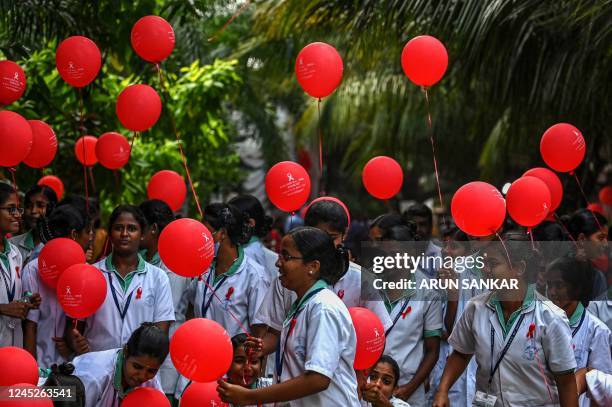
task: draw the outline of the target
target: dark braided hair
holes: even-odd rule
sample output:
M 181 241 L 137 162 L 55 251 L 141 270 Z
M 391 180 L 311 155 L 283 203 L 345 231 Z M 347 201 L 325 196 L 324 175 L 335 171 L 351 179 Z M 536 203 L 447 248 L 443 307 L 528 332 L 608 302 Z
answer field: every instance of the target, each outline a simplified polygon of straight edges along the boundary
M 247 243 L 250 239 L 254 230 L 249 224 L 249 219 L 248 215 L 240 211 L 238 208 L 231 204 L 218 203 L 214 203 L 206 206 L 204 210 L 204 219 L 216 230 L 225 229 L 228 236 L 234 245 L 242 245 Z
M 53 211 L 49 217 L 42 217 L 39 219 L 37 224 L 40 235 L 41 242 L 46 243 L 54 238 L 65 237 L 69 237 L 72 230 L 80 232 L 89 227 L 89 223 L 84 218 L 82 213 L 72 205 L 65 204 L 59 206 Z

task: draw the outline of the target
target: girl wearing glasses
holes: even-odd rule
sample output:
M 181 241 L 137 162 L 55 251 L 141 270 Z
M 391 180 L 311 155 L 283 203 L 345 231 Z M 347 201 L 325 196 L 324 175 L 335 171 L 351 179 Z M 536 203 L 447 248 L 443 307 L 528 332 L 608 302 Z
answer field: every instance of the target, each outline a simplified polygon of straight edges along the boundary
M 356 336 L 348 310 L 340 298 L 327 287 L 345 267 L 344 254 L 334 247 L 333 241 L 327 233 L 313 227 L 301 227 L 291 231 L 283 238 L 278 263 L 281 285 L 295 293 L 297 297 L 283 323 L 277 358 L 275 379 L 277 384 L 262 389 L 250 389 L 220 381 L 218 391 L 223 401 L 241 405 L 286 402 L 292 407 L 305 406 L 338 406 L 359 407 L 360 403 L 357 397 L 357 382 L 353 366 L 356 344 Z M 261 350 L 264 342 L 258 338 L 249 338 L 250 344 Z
M 23 209 L 19 207 L 19 199 L 13 187 L 4 183 L 0 183 L 0 268 L 2 283 L 0 287 L 0 346 L 11 346 L 22 347 L 23 343 L 22 320 L 24 320 L 30 309 L 37 307 L 40 303 L 40 295 L 36 294 L 28 299 L 22 299 L 22 284 L 21 277 L 22 257 L 16 246 L 9 242 L 5 235 L 18 233 Z

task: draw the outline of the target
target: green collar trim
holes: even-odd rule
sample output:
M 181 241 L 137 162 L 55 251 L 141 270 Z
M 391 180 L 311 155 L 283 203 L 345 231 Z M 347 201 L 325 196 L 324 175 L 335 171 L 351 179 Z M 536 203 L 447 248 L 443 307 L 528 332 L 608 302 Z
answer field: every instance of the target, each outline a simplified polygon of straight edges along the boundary
M 576 327 L 579 322 L 581 318 L 584 311 L 584 306 L 579 301 L 578 304 L 574 312 L 569 319 L 569 323 L 571 327 Z
M 135 275 L 146 271 L 146 263 L 143 258 L 139 253 L 138 256 L 138 262 L 137 269 L 129 273 L 124 277 L 118 272 L 113 264 L 112 259 L 112 251 L 105 260 L 105 264 L 108 271 L 112 271 L 118 278 L 121 286 L 124 292 L 126 292 L 130 285 L 132 280 Z
M 114 388 L 117 392 L 120 398 L 124 398 L 129 390 L 125 392 L 123 391 L 122 382 L 123 367 L 124 361 L 123 348 L 118 351 L 115 367 L 113 380 L 113 384 Z
M 520 308 L 514 311 L 510 316 L 507 322 L 505 322 L 504 317 L 503 309 L 500 302 L 494 292 L 490 299 L 489 303 L 495 310 L 497 314 L 499 321 L 503 331 L 504 338 L 513 326 L 515 321 L 521 313 L 525 310 L 530 307 L 534 300 L 535 296 L 535 284 L 529 284 L 522 304 Z
M 139 251 L 139 255 L 146 261 L 151 264 L 157 267 L 161 264 L 161 258 L 158 251 L 152 256 L 152 258 L 147 260 L 146 255 L 147 257 L 147 249 L 143 249 Z
M 4 251 L 0 253 L 0 260 L 2 263 L 4 269 L 9 270 L 10 266 L 10 262 L 9 257 L 11 249 L 10 248 L 9 240 L 5 237 L 3 239 L 4 247 Z M 10 270 L 9 273 L 10 275 Z
M 238 252 L 238 256 L 235 260 L 230 267 L 226 273 L 217 275 L 216 272 L 216 257 L 212 265 L 212 270 L 215 270 L 213 285 L 216 285 L 219 280 L 224 276 L 229 277 L 237 273 L 244 260 L 244 252 L 243 248 L 240 244 L 237 248 Z
M 259 241 L 259 238 L 256 236 L 252 236 L 247 244 L 248 245 L 250 245 L 251 244 Z
M 323 289 L 328 287 L 328 284 L 323 280 L 319 279 L 310 287 L 304 295 L 299 301 L 295 301 L 291 306 L 288 314 L 285 320 L 285 323 L 290 320 L 299 312 L 303 309 L 312 298 L 311 293 L 317 290 Z
M 33 250 L 35 246 L 34 243 L 34 239 L 33 234 L 31 229 L 30 231 L 26 232 L 23 242 L 24 247 L 25 247 L 30 250 Z

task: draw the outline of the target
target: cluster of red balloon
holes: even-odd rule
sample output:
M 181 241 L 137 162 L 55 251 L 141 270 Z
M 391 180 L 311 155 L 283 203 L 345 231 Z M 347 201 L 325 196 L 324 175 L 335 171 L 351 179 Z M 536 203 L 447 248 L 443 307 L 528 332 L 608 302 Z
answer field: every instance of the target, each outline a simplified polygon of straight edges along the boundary
M 0 387 L 2 387 L 2 391 L 0 391 L 0 405 L 4 406 L 53 407 L 52 399 L 42 398 L 26 398 L 27 392 L 22 396 L 20 395 L 22 391 L 30 388 L 35 389 L 38 383 L 38 376 L 39 370 L 35 358 L 23 348 L 8 346 L 0 348 Z
M 187 191 L 185 181 L 183 177 L 175 171 L 167 170 L 163 170 L 154 174 L 149 181 L 147 188 L 147 195 L 149 199 L 158 199 L 164 201 L 173 211 L 177 211 L 182 207 L 185 200 Z
M 294 212 L 301 208 L 306 202 L 310 195 L 311 183 L 310 178 L 306 170 L 300 165 L 294 162 L 288 161 L 276 163 L 268 172 L 265 179 L 265 187 L 268 198 L 278 209 L 287 212 Z

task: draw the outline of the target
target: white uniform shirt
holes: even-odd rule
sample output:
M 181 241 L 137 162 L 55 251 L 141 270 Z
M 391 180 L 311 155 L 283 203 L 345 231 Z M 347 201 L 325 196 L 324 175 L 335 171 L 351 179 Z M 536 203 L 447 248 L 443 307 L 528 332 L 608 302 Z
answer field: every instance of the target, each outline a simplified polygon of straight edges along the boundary
M 576 310 L 570 319 L 570 326 L 573 338 L 572 343 L 577 365 L 577 369 L 588 367 L 601 371 L 605 373 L 612 374 L 612 361 L 610 351 L 610 341 L 611 333 L 605 324 L 589 312 L 579 303 Z
M 102 271 L 107 285 L 107 293 L 105 301 L 95 314 L 86 319 L 85 335 L 93 352 L 118 348 L 125 344 L 133 332 L 144 322 L 175 321 L 171 290 L 168 277 L 164 271 L 146 262 L 139 255 L 139 265 L 127 290 L 124 292 L 116 273 L 109 270 L 106 258 L 100 261 L 94 265 Z M 124 312 L 124 318 L 120 315 Z
M 424 356 L 424 338 L 431 337 L 440 337 L 443 325 L 442 316 L 442 299 L 435 290 L 410 290 L 401 298 L 389 305 L 389 314 L 391 321 L 395 321 L 395 325 L 387 330 L 385 353 L 395 359 L 400 368 L 399 386 L 405 385 L 412 380 Z M 425 406 L 425 395 L 424 384 L 418 387 L 407 401 L 414 406 Z M 418 270 L 415 275 L 417 281 L 428 278 Z
M 120 403 L 118 391 L 114 387 L 117 360 L 120 349 L 111 349 L 104 351 L 87 353 L 77 357 L 73 361 L 75 368 L 74 374 L 82 381 L 85 389 L 86 407 L 119 407 Z M 140 387 L 150 387 L 162 391 L 162 390 L 157 374 L 154 378 L 142 384 Z
M 608 406 L 612 404 L 612 374 L 608 374 L 595 370 L 593 370 L 586 373 L 586 379 L 588 394 L 587 392 L 589 398 L 594 401 L 600 406 Z
M 31 260 L 37 257 L 43 245 L 40 243 L 36 246 L 34 245 L 32 231 L 27 232 L 13 237 L 8 240 L 18 249 L 21 255 L 22 259 L 22 263 L 20 266 L 23 268 Z
M 477 390 L 497 396 L 496 407 L 507 406 L 559 406 L 558 394 L 553 373 L 560 374 L 574 371 L 576 364 L 571 343 L 571 333 L 567 319 L 563 311 L 535 291 L 534 285 L 529 285 L 522 307 L 513 314 L 504 329 L 500 320 L 503 316 L 499 302 L 495 300 L 494 293 L 485 293 L 470 300 L 449 339 L 449 344 L 460 353 L 475 355 L 478 366 L 476 381 Z M 492 364 L 496 363 L 502 350 L 516 329 L 514 339 L 493 377 L 490 389 L 488 385 Z M 491 352 L 491 329 L 494 337 L 493 352 Z M 548 384 L 553 400 L 549 399 Z M 542 369 L 546 377 L 546 383 L 542 375 Z M 502 334 L 505 328 L 507 335 Z
M 66 324 L 66 316 L 61 306 L 57 300 L 57 295 L 55 290 L 43 282 L 40 278 L 38 264 L 38 258 L 34 258 L 24 268 L 22 277 L 23 283 L 23 292 L 28 291 L 34 293 L 38 292 L 41 296 L 41 303 L 38 309 L 33 309 L 29 311 L 26 319 L 37 324 L 36 345 L 37 361 L 40 368 L 49 368 L 54 364 L 60 364 L 68 361 L 61 356 L 52 338 L 55 337 L 63 337 Z
M 362 297 L 361 270 L 360 266 L 351 262 L 347 271 L 336 284 L 328 288 L 337 294 L 343 301 L 347 308 L 356 307 L 363 307 L 368 309 L 375 313 L 381 321 L 385 330 L 391 326 L 391 320 L 385 308 L 382 298 L 378 300 Z M 277 331 L 281 330 L 283 322 L 292 304 L 297 298 L 295 293 L 283 287 L 277 276 L 272 283 L 257 315 L 257 321 L 268 326 Z
M 325 283 L 320 280 L 312 289 L 323 288 L 309 299 L 297 315 L 294 325 L 289 318 L 283 325 L 280 341 L 281 346 L 282 372 L 280 377 L 274 378 L 283 382 L 302 375 L 307 371 L 319 373 L 330 379 L 329 387 L 324 391 L 287 403 L 292 407 L 333 406 L 358 407 L 357 382 L 353 366 L 356 347 L 356 336 L 348 310 L 338 296 L 325 287 Z M 287 335 L 292 325 L 291 335 Z
M 22 282 L 21 278 L 22 258 L 20 253 L 17 248 L 5 238 L 4 240 L 5 248 L 5 252 L 0 254 L 4 259 L 0 260 L 0 270 L 1 274 L 0 279 L 0 304 L 7 304 L 22 297 Z M 0 347 L 10 346 L 23 347 L 23 336 L 21 320 L 17 318 L 1 315 L 0 318 Z M 6 266 L 4 260 L 8 260 L 8 269 Z
M 400 399 L 393 396 L 389 399 L 389 401 L 393 407 L 410 407 L 410 404 Z M 361 406 L 364 407 L 370 407 L 373 405 L 370 403 L 362 400 L 361 402 Z
M 266 261 L 264 251 L 264 246 L 261 242 L 259 238 L 253 236 L 247 244 L 243 245 L 243 249 L 246 255 L 254 260 L 259 264 L 265 267 Z
M 588 308 L 588 310 L 596 316 L 600 320 L 606 324 L 608 328 L 612 331 L 612 298 L 607 298 L 610 296 L 606 294 L 606 296 L 590 301 Z

